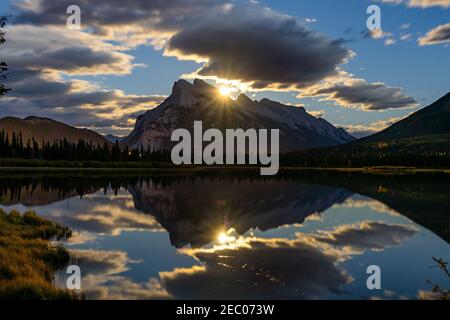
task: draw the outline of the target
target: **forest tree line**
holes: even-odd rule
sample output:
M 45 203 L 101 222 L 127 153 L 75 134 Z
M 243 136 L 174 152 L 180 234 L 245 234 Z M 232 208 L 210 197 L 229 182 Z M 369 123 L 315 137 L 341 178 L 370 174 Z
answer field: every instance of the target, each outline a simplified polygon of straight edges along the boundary
M 280 165 L 286 167 L 321 167 L 330 168 L 334 167 L 345 168 L 376 167 L 388 166 L 403 167 L 430 168 L 450 168 L 450 153 L 443 153 L 430 151 L 409 153 L 386 152 L 381 150 L 378 152 L 373 151 L 365 152 L 354 151 L 341 154 L 314 153 L 310 154 L 305 153 L 294 155 L 286 155 L 281 157 Z
M 118 142 L 111 144 L 106 143 L 100 145 L 80 139 L 77 143 L 70 142 L 65 138 L 54 141 L 38 142 L 34 139 L 24 140 L 21 132 L 17 133 L 13 132 L 11 136 L 3 130 L 0 133 L 0 159 L 19 159 L 34 160 L 57 161 L 61 160 L 68 161 L 126 162 L 150 162 L 171 163 L 170 150 L 154 150 L 142 146 L 138 149 L 130 149 L 126 146 L 120 146 Z M 408 150 L 392 148 L 376 148 L 369 146 L 359 146 L 343 148 L 334 148 L 307 150 L 280 155 L 280 164 L 284 167 L 357 167 L 380 166 L 403 166 L 423 168 L 450 167 L 450 148 L 445 144 L 440 144 L 440 149 L 434 145 L 430 145 L 426 148 Z
M 24 141 L 22 133 L 13 132 L 11 136 L 3 130 L 0 133 L 0 158 L 39 160 L 54 160 L 77 161 L 100 161 L 104 162 L 133 161 L 162 161 L 170 159 L 170 153 L 166 151 L 152 150 L 143 146 L 139 149 L 129 149 L 128 146 L 121 147 L 117 141 L 112 146 L 106 143 L 100 145 L 85 141 L 81 139 L 76 143 L 71 142 L 64 138 L 51 142 L 49 141 L 37 142 L 34 138 Z
M 393 145 L 386 147 L 378 147 L 377 144 L 365 144 L 321 149 L 308 150 L 290 153 L 282 156 L 280 160 L 281 166 L 290 167 L 336 167 L 349 168 L 364 167 L 387 166 L 427 168 L 450 168 L 450 142 L 446 142 L 433 144 L 403 145 Z

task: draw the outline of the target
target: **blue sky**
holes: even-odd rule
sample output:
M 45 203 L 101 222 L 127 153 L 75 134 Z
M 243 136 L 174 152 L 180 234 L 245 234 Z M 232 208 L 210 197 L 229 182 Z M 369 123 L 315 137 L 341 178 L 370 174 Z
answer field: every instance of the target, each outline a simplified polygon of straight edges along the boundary
M 335 125 L 340 125 L 357 134 L 376 131 L 420 108 L 429 104 L 449 91 L 450 70 L 449 39 L 427 45 L 419 45 L 418 40 L 436 27 L 449 25 L 449 1 L 439 0 L 440 5 L 428 7 L 428 0 L 405 0 L 401 3 L 385 3 L 379 0 L 370 1 L 356 0 L 337 1 L 331 0 L 305 1 L 291 0 L 264 0 L 252 5 L 247 15 L 256 14 L 266 6 L 275 14 L 288 15 L 309 31 L 319 33 L 331 41 L 340 39 L 342 48 L 355 54 L 345 63 L 334 63 L 332 67 L 345 72 L 345 76 L 352 80 L 364 81 L 366 85 L 382 83 L 384 87 L 378 90 L 393 88 L 399 89 L 389 99 L 396 98 L 401 94 L 404 103 L 396 103 L 394 108 L 381 108 L 383 101 L 377 100 L 376 105 L 364 106 L 349 101 L 365 100 L 360 91 L 354 100 L 346 90 L 345 102 L 334 99 L 323 100 L 326 96 L 316 93 L 304 94 L 305 85 L 298 89 L 280 92 L 268 88 L 257 92 L 248 87 L 246 94 L 255 99 L 268 98 L 291 104 L 304 105 L 307 110 L 326 119 Z M 84 81 L 91 98 L 77 96 L 71 107 L 51 101 L 50 107 L 42 96 L 38 98 L 27 92 L 16 96 L 12 90 L 10 98 L 1 102 L 0 116 L 10 115 L 25 116 L 29 112 L 39 116 L 50 116 L 78 126 L 87 126 L 105 133 L 125 134 L 133 127 L 133 117 L 158 103 L 154 96 L 169 95 L 174 81 L 201 68 L 205 62 L 185 61 L 187 53 L 169 57 L 164 45 L 155 46 L 152 27 L 145 21 L 145 26 L 148 37 L 142 41 L 131 44 L 125 40 L 99 36 L 99 44 L 95 45 L 96 52 L 106 44 L 114 44 L 117 51 L 130 57 L 133 67 L 125 66 L 118 76 L 111 71 L 98 72 L 103 66 L 99 66 L 81 74 L 66 68 L 51 66 L 36 77 L 44 77 L 49 86 L 56 87 L 47 79 L 50 72 L 54 82 L 56 74 L 58 87 L 80 80 Z M 13 64 L 9 63 L 13 74 L 15 64 L 24 62 L 12 54 L 14 49 L 16 53 L 22 44 L 18 36 L 28 31 L 25 26 L 34 26 L 37 35 L 48 28 L 65 28 L 50 16 L 60 11 L 56 0 L 43 0 L 49 9 L 33 12 L 34 16 L 24 14 L 28 9 L 13 9 L 11 4 L 16 5 L 22 1 L 1 1 L 0 10 L 1 14 L 13 14 L 12 22 L 7 30 L 12 46 L 1 46 L 0 51 L 7 50 L 1 57 L 6 60 L 10 56 Z M 379 38 L 367 36 L 366 9 L 372 3 L 381 7 L 383 35 Z M 86 27 L 98 26 L 98 22 L 88 14 L 96 8 L 87 7 L 86 1 L 70 1 L 81 6 L 83 31 L 76 34 L 76 40 L 91 32 Z M 95 109 L 94 86 L 102 93 L 109 92 L 107 101 L 102 100 L 99 107 Z M 181 25 L 175 24 L 169 15 L 168 21 L 177 27 L 175 35 L 188 32 L 192 22 Z M 206 1 L 200 12 L 207 12 L 211 9 Z M 122 102 L 130 106 L 128 111 L 120 110 Z M 204 50 L 183 45 L 182 50 Z M 131 28 L 144 25 L 132 22 L 127 22 Z M 407 1 L 418 2 L 423 7 L 414 7 Z M 142 4 L 142 10 L 154 10 L 148 5 Z M 242 19 L 230 14 L 223 19 Z M 55 18 L 65 20 L 64 11 Z M 245 3 L 245 0 L 223 2 L 224 3 Z M 271 22 L 284 19 L 270 16 Z M 76 59 L 76 55 L 68 55 L 67 60 Z M 36 52 L 43 52 L 35 49 L 36 61 L 41 61 Z M 30 44 L 24 41 L 23 48 L 30 48 Z M 26 62 L 28 70 L 37 70 Z M 121 125 L 112 125 L 119 117 Z M 66 94 L 78 93 L 73 88 Z M 236 43 L 236 52 L 240 50 L 239 43 Z M 127 48 L 116 48 L 126 43 Z M 46 23 L 35 19 L 40 16 Z M 162 32 L 158 25 L 158 38 Z M 316 80 L 328 80 L 327 76 Z M 167 36 L 164 41 L 171 42 Z M 387 45 L 387 39 L 393 44 Z M 38 1 L 29 0 L 32 4 Z

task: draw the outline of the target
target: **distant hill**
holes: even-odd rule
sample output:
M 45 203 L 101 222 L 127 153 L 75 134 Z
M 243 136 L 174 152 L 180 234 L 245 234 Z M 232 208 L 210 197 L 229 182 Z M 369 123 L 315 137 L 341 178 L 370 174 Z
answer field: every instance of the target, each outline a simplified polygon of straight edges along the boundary
M 422 109 L 414 113 L 408 117 L 392 125 L 386 129 L 380 132 L 365 138 L 355 141 L 355 144 L 371 143 L 376 142 L 388 141 L 407 138 L 414 138 L 433 135 L 437 135 L 450 134 L 450 93 L 447 94 L 429 106 Z
M 72 143 L 76 143 L 81 139 L 87 142 L 91 142 L 96 145 L 111 144 L 109 141 L 99 134 L 93 131 L 86 129 L 81 129 L 50 119 L 31 116 L 24 119 L 13 117 L 7 117 L 0 119 L 0 131 L 4 130 L 9 135 L 10 140 L 13 132 L 20 133 L 21 131 L 23 142 L 25 143 L 33 138 L 39 143 L 46 141 L 52 142 L 56 140 L 65 138 Z
M 355 139 L 343 129 L 337 128 L 325 120 L 311 115 L 302 107 L 290 106 L 266 99 L 255 101 L 242 94 L 235 100 L 220 95 L 218 89 L 197 78 L 192 84 L 184 80 L 180 80 L 175 83 L 171 94 L 161 105 L 148 111 L 137 118 L 135 128 L 121 143 L 133 149 L 143 146 L 158 150 L 170 150 L 173 144 L 171 140 L 171 133 L 178 128 L 184 128 L 191 131 L 195 120 L 202 120 L 204 129 L 215 128 L 223 130 L 235 128 L 276 129 L 280 129 L 280 151 L 284 152 L 316 147 L 324 147 L 338 145 Z
M 120 142 L 125 138 L 123 137 L 117 136 L 112 134 L 109 134 L 102 136 L 107 140 L 112 143 Z
M 402 166 L 425 167 L 450 167 L 450 92 L 431 105 L 420 110 L 380 132 L 371 136 L 338 146 L 326 148 L 319 148 L 289 153 L 284 156 L 284 165 L 291 166 L 348 167 L 375 166 Z

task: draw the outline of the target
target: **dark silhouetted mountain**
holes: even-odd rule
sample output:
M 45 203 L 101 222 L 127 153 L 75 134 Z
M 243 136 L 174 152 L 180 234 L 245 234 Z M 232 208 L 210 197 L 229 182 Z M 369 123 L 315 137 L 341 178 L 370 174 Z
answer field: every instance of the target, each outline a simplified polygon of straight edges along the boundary
M 394 124 L 382 131 L 373 135 L 359 140 L 354 143 L 367 143 L 387 141 L 398 139 L 421 137 L 425 136 L 450 134 L 450 93 L 447 94 L 429 106 L 418 111 L 406 118 Z
M 132 194 L 135 208 L 142 211 L 153 215 L 156 219 L 169 233 L 172 244 L 176 247 L 182 247 L 189 245 L 196 247 L 202 246 L 216 240 L 218 233 L 222 230 L 235 229 L 238 234 L 243 234 L 251 229 L 258 229 L 263 231 L 297 223 L 302 224 L 308 216 L 323 212 L 335 204 L 343 202 L 353 194 L 341 188 L 307 184 L 295 181 L 277 181 L 273 180 L 261 181 L 248 179 L 240 180 L 238 184 L 231 179 L 207 179 L 197 180 L 195 184 L 188 180 L 179 182 L 173 185 L 162 187 L 152 183 L 141 183 L 129 187 L 128 191 Z
M 314 166 L 318 167 L 327 166 L 341 167 L 388 166 L 403 166 L 424 168 L 429 167 L 448 167 L 450 163 L 450 92 L 429 106 L 418 111 L 378 133 L 346 144 L 325 148 L 318 148 L 293 152 L 285 155 L 283 164 L 287 166 Z
M 4 130 L 9 135 L 10 140 L 13 132 L 17 133 L 21 132 L 24 143 L 33 138 L 39 143 L 43 141 L 50 142 L 65 138 L 72 143 L 76 143 L 81 139 L 88 143 L 92 142 L 93 144 L 102 145 L 105 143 L 109 144 L 111 143 L 101 135 L 91 130 L 76 128 L 66 124 L 48 118 L 44 118 L 31 116 L 24 119 L 13 117 L 7 117 L 0 119 L 0 131 Z
M 110 142 L 112 143 L 121 142 L 124 138 L 125 137 L 121 137 L 111 134 L 107 134 L 109 135 L 104 135 L 104 138 Z
M 345 130 L 336 128 L 324 119 L 316 118 L 306 112 L 303 107 L 289 106 L 266 99 L 255 101 L 242 94 L 235 100 L 220 95 L 218 89 L 201 80 L 195 80 L 193 84 L 183 80 L 178 80 L 173 87 L 172 94 L 159 106 L 138 117 L 134 130 L 122 142 L 132 148 L 138 148 L 142 145 L 154 149 L 169 149 L 174 145 L 170 140 L 173 130 L 183 128 L 193 132 L 193 121 L 202 121 L 204 130 L 209 128 L 228 129 L 280 129 L 280 151 L 284 152 L 314 147 L 324 147 L 337 145 L 355 140 Z

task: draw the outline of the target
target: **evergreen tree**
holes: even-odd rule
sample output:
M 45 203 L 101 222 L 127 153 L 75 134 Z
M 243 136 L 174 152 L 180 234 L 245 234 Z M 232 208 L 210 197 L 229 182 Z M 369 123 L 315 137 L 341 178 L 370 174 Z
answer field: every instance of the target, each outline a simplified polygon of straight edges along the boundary
M 6 88 L 4 84 L 2 83 L 1 82 L 6 79 L 6 73 L 8 69 L 6 62 L 0 61 L 0 97 L 1 96 L 5 95 L 10 89 Z M 0 28 L 4 28 L 7 22 L 8 18 L 1 15 L 0 20 Z M 0 30 L 0 45 L 4 44 L 6 40 L 5 37 L 5 32 L 4 32 Z

